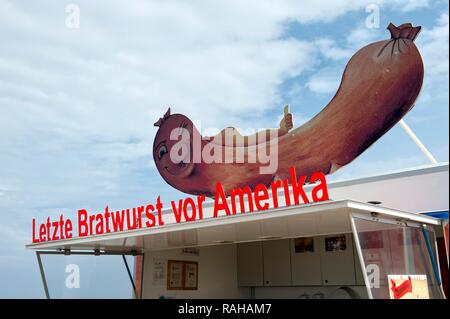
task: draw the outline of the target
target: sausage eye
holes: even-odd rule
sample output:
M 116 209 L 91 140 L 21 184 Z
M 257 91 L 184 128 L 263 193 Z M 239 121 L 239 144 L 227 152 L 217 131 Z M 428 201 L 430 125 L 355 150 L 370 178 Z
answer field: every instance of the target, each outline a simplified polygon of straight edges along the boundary
M 158 159 L 161 160 L 164 155 L 168 152 L 167 149 L 166 144 L 165 146 L 164 144 L 160 146 L 157 151 Z

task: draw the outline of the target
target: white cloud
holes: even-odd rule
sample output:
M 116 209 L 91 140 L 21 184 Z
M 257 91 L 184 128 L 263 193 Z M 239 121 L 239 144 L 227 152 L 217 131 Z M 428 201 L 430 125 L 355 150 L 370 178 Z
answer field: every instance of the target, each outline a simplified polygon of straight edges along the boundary
M 342 70 L 325 68 L 320 71 L 311 77 L 309 81 L 306 84 L 309 90 L 315 93 L 322 94 L 332 93 L 337 91 L 342 75 Z
M 449 73 L 449 13 L 442 13 L 436 24 L 433 28 L 423 30 L 417 41 L 422 53 L 426 70 L 429 75 L 434 76 L 444 76 L 448 77 Z
M 424 63 L 425 72 L 424 85 L 418 103 L 421 104 L 429 104 L 433 108 L 446 108 L 448 111 L 449 98 L 448 94 L 449 80 L 449 15 L 448 12 L 441 14 L 432 28 L 424 28 L 415 42 L 421 52 Z
M 314 41 L 315 45 L 318 47 L 322 57 L 339 66 L 343 63 L 345 63 L 360 49 L 370 43 L 383 38 L 383 32 L 385 37 L 389 37 L 387 31 L 367 27 L 363 24 L 358 23 L 340 44 L 335 39 L 325 38 L 319 38 Z M 312 75 L 306 85 L 307 88 L 311 91 L 318 94 L 326 94 L 336 92 L 342 76 L 343 69 L 333 68 L 331 70 L 329 66 L 325 66 L 321 69 L 317 70 L 315 74 Z
M 26 123 L 21 124 L 36 126 L 35 117 L 48 121 L 47 126 L 71 127 L 74 137 L 95 131 L 100 136 L 142 137 L 148 135 L 148 126 L 161 115 L 167 105 L 172 105 L 176 111 L 188 113 L 194 118 L 214 120 L 210 125 L 224 125 L 226 118 L 216 116 L 225 113 L 230 116 L 269 108 L 278 103 L 277 86 L 287 78 L 300 74 L 307 65 L 313 52 L 311 45 L 303 41 L 278 38 L 282 31 L 282 20 L 287 17 L 273 10 L 264 9 L 250 14 L 251 6 L 243 6 L 236 10 L 236 6 L 224 2 L 212 7 L 205 6 L 194 8 L 169 4 L 159 6 L 143 3 L 137 5 L 96 7 L 88 3 L 81 3 L 81 30 L 66 29 L 61 22 L 64 17 L 63 5 L 58 12 L 37 10 L 35 16 L 29 16 L 24 9 L 5 3 L 2 9 L 6 29 L 16 29 L 17 37 L 24 41 L 15 41 L 11 33 L 3 32 L 10 45 L 0 60 L 2 103 L 18 109 L 15 115 Z M 4 118 L 5 126 L 17 128 L 17 123 Z M 29 21 L 24 25 L 17 21 L 24 21 Z
M 442 91 L 441 84 L 448 84 L 449 68 L 449 17 L 448 13 L 442 13 L 434 26 L 430 29 L 424 28 L 417 40 L 416 43 L 423 57 L 426 73 L 425 84 L 426 88 L 422 94 L 421 100 L 432 98 L 430 95 L 432 91 Z M 389 37 L 388 32 L 384 29 L 368 28 L 363 24 L 358 24 L 349 34 L 343 44 L 339 44 L 334 40 L 327 38 L 322 38 L 314 41 L 324 58 L 335 61 L 347 61 L 357 50 L 370 43 L 385 38 Z M 313 92 L 322 94 L 332 92 L 336 82 L 336 78 L 331 75 L 327 70 L 318 70 L 316 74 L 312 76 L 306 86 Z M 428 1 L 414 1 L 404 8 L 412 8 L 416 9 L 419 5 L 427 5 Z M 439 86 L 439 90 L 432 90 L 431 85 Z M 398 1 L 394 6 L 401 6 L 403 1 Z
M 347 46 L 353 49 L 353 51 L 357 50 L 370 43 L 378 40 L 382 40 L 384 35 L 385 39 L 390 37 L 388 31 L 384 28 L 380 29 L 374 28 L 369 28 L 362 24 L 353 29 L 346 39 L 347 41 Z
M 336 41 L 328 38 L 323 38 L 321 39 L 317 39 L 315 42 L 321 53 L 325 58 L 332 60 L 338 60 L 350 58 L 353 53 L 351 49 L 349 48 L 340 48 L 336 43 Z
M 394 1 L 394 7 L 399 9 L 400 11 L 404 12 L 408 12 L 413 11 L 417 9 L 428 7 L 430 4 L 430 0 L 398 0 Z
M 4 117 L 3 125 L 18 130 L 21 125 L 34 126 L 36 117 L 49 121 L 47 127 L 64 126 L 62 134 L 72 134 L 72 138 L 83 139 L 95 130 L 97 135 L 117 138 L 142 137 L 149 135 L 148 125 L 161 115 L 167 105 L 172 105 L 177 111 L 187 113 L 199 120 L 208 119 L 213 126 L 228 125 L 224 112 L 230 117 L 269 109 L 281 103 L 277 86 L 287 79 L 298 75 L 310 65 L 316 53 L 312 44 L 304 41 L 279 38 L 283 35 L 285 22 L 296 21 L 303 23 L 331 20 L 350 11 L 359 10 L 372 1 L 339 1 L 304 2 L 285 1 L 274 3 L 267 1 L 229 2 L 202 2 L 195 5 L 178 2 L 161 3 L 140 1 L 125 5 L 80 1 L 81 29 L 73 30 L 64 27 L 64 6 L 45 3 L 21 6 L 13 2 L 4 2 L 0 11 L 3 25 L 2 39 L 9 42 L 4 54 L 0 59 L 0 70 L 4 81 L 0 81 L 1 103 L 21 110 L 15 112 L 16 122 Z M 338 48 L 325 39 L 316 41 L 323 54 L 334 59 L 349 57 L 349 48 Z

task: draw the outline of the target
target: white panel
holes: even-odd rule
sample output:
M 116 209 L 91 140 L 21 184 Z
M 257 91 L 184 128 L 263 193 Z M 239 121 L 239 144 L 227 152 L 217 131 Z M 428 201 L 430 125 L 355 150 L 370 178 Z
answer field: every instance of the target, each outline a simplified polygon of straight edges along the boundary
M 318 220 L 317 223 L 319 226 L 320 234 L 339 233 L 345 233 L 351 231 L 351 227 L 349 215 L 348 216 L 349 211 L 346 209 L 339 209 L 330 214 L 316 214 Z
M 259 222 L 257 221 L 251 221 L 253 222 L 240 223 L 236 223 L 235 226 L 236 237 L 236 241 L 245 241 L 254 240 L 262 236 L 261 227 Z
M 314 237 L 313 240 L 313 252 L 309 251 L 303 252 L 296 252 L 295 247 L 295 239 L 291 239 L 290 244 L 291 255 L 292 273 L 292 284 L 298 286 L 318 286 L 322 285 L 321 258 L 320 249 L 319 245 L 320 237 Z
M 323 285 L 347 285 L 345 286 L 355 285 L 355 266 L 353 256 L 353 242 L 351 234 L 341 234 L 345 235 L 346 243 L 346 250 L 330 251 L 326 251 L 325 243 L 327 238 L 332 238 L 340 235 L 324 236 L 320 238 L 321 262 L 321 265 L 323 277 Z
M 262 236 L 285 237 L 286 237 L 288 233 L 288 220 L 289 219 L 285 218 L 283 219 L 273 220 L 261 221 L 261 224 Z
M 393 208 L 409 212 L 421 212 L 445 210 L 449 209 L 449 176 L 448 165 L 431 168 L 394 174 L 389 175 L 385 177 L 377 177 L 345 182 L 330 183 L 329 196 L 334 200 L 353 200 L 362 202 L 375 201 L 380 201 L 383 207 Z
M 264 286 L 287 286 L 291 285 L 291 273 L 290 252 L 289 239 L 284 239 L 282 240 L 272 240 L 263 242 L 264 278 Z
M 243 243 L 237 244 L 237 268 L 238 286 L 246 287 L 257 286 L 263 286 L 263 259 L 262 242 L 250 242 L 248 243 Z
M 198 245 L 209 245 L 212 243 L 223 242 L 225 241 L 232 242 L 236 241 L 236 225 L 227 225 L 212 227 L 205 228 L 197 230 L 198 238 Z
M 293 216 L 289 218 L 288 228 L 289 236 L 297 237 L 306 236 L 303 234 L 314 234 L 316 235 L 320 233 L 320 228 L 318 224 L 318 217 L 312 213 L 308 215 L 304 215 L 300 218 L 296 218 Z

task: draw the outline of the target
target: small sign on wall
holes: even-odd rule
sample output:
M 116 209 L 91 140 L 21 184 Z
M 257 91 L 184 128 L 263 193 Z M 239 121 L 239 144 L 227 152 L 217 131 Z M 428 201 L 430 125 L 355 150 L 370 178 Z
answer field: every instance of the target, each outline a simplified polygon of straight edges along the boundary
M 200 252 L 200 249 L 196 248 L 183 248 L 182 250 L 182 254 L 186 255 L 199 256 Z
M 314 252 L 314 238 L 312 237 L 305 237 L 301 238 L 295 238 L 294 244 L 295 252 L 296 253 Z
M 153 261 L 153 269 L 152 284 L 155 285 L 164 285 L 164 283 L 166 276 L 166 260 L 164 259 L 154 258 Z
M 184 289 L 191 290 L 197 290 L 198 288 L 198 263 L 196 262 L 184 262 Z
M 167 264 L 167 274 L 168 272 L 167 281 L 167 290 L 198 290 L 198 262 L 191 261 L 187 261 L 169 260 Z
M 342 251 L 346 250 L 347 246 L 346 243 L 346 239 L 345 235 L 337 235 L 339 236 L 334 236 L 325 238 L 325 250 L 328 252 L 335 252 Z
M 184 266 L 183 261 L 179 261 L 169 260 L 168 263 L 167 289 L 170 290 L 182 290 L 184 287 L 183 282 L 183 278 Z
M 389 287 L 390 299 L 429 299 L 429 293 L 427 279 L 427 275 L 388 275 Z

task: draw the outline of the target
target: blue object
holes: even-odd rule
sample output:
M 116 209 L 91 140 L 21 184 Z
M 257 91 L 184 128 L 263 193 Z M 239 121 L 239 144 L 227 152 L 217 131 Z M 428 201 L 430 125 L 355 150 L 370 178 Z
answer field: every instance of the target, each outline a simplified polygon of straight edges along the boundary
M 449 211 L 438 211 L 434 212 L 429 212 L 421 213 L 424 215 L 428 216 L 445 220 L 449 220 Z
M 436 280 L 439 285 L 441 285 L 441 280 L 438 266 L 434 257 L 433 249 L 432 248 L 427 230 L 423 227 L 422 228 L 422 232 L 428 252 L 433 269 L 435 277 Z

